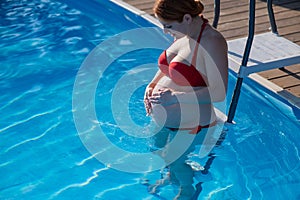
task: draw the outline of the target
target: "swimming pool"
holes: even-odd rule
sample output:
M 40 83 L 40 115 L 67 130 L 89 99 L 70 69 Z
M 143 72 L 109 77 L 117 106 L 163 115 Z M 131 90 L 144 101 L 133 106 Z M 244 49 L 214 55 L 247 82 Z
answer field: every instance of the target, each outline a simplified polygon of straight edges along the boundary
M 1 32 L 0 105 L 1 116 L 0 125 L 0 199 L 172 199 L 176 193 L 174 187 L 166 186 L 157 194 L 149 194 L 146 185 L 160 178 L 159 169 L 146 173 L 132 173 L 117 170 L 101 163 L 84 147 L 75 125 L 73 115 L 77 108 L 73 106 L 74 85 L 85 58 L 101 42 L 109 41 L 121 32 L 143 27 L 154 27 L 151 23 L 110 2 L 89 0 L 84 3 L 69 0 L 15 1 L 1 1 L 0 28 Z M 235 119 L 236 124 L 228 127 L 227 135 L 221 146 L 215 149 L 215 157 L 207 175 L 202 177 L 201 191 L 197 199 L 300 199 L 300 179 L 299 144 L 300 134 L 299 111 L 288 103 L 250 80 L 245 80 Z M 107 138 L 122 149 L 133 152 L 144 153 L 149 151 L 147 138 L 134 138 L 140 133 L 133 130 L 133 135 L 126 135 L 119 125 L 125 111 L 121 110 L 122 106 L 111 109 L 111 99 L 122 100 L 124 96 L 113 90 L 122 78 L 136 74 L 141 75 L 143 71 L 131 71 L 137 67 L 148 63 L 147 69 L 155 65 L 157 57 L 170 40 L 159 31 L 151 31 L 163 43 L 156 47 L 129 51 L 112 62 L 107 69 L 96 87 L 95 96 L 95 108 L 98 121 Z M 150 76 L 139 78 L 140 83 L 130 82 L 136 89 L 128 101 L 129 113 L 136 124 L 149 126 L 149 118 L 145 116 L 142 99 L 144 86 Z M 235 81 L 234 75 L 230 73 L 228 101 L 231 97 Z M 106 51 L 111 55 L 117 55 L 123 48 L 111 48 Z M 130 46 L 130 41 L 121 39 L 123 46 Z M 123 80 L 128 84 L 128 78 Z

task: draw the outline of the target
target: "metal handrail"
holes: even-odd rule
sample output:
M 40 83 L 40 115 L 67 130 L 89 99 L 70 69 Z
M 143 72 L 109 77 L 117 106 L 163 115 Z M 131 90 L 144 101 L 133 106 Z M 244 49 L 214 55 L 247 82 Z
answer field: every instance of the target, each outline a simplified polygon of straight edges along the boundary
M 277 27 L 274 14 L 272 4 L 273 4 L 273 0 L 267 0 L 267 5 L 269 18 L 271 26 L 271 29 L 273 33 L 278 34 Z
M 240 69 L 244 66 L 247 66 L 248 61 L 254 36 L 255 30 L 255 0 L 250 0 L 249 7 L 249 24 L 248 37 L 244 52 L 242 61 Z M 230 106 L 228 116 L 227 122 L 232 123 L 236 110 L 240 94 L 241 88 L 243 81 L 243 77 L 238 75 L 238 77 L 237 82 L 235 87 L 234 92 Z
M 217 28 L 219 20 L 220 14 L 220 0 L 215 0 L 214 3 L 214 18 L 212 26 L 215 28 Z
M 234 92 L 230 106 L 228 116 L 227 122 L 232 123 L 236 110 L 240 94 L 240 92 L 243 80 L 242 70 L 245 70 L 249 57 L 254 36 L 255 30 L 255 0 L 250 0 L 249 8 L 249 29 L 247 41 L 245 48 L 241 65 L 239 71 L 238 77 L 234 91 Z M 274 15 L 272 3 L 273 3 L 273 0 L 267 0 L 267 5 L 269 18 L 271 26 L 271 29 L 273 33 L 278 34 L 277 28 Z

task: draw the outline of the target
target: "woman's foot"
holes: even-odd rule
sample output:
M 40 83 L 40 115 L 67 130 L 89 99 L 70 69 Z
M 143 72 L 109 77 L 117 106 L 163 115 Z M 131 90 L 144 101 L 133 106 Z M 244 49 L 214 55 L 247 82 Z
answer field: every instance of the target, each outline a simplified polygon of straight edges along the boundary
M 175 200 L 191 200 L 195 192 L 195 188 L 193 186 L 187 185 L 189 186 L 180 186 L 179 192 L 174 199 Z

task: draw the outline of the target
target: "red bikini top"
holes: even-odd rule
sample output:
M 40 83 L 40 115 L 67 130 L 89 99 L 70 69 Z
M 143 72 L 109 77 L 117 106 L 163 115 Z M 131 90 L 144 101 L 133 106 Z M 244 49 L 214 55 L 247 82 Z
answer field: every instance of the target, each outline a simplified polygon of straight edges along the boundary
M 203 23 L 198 37 L 197 44 L 195 48 L 191 64 L 190 66 L 186 64 L 179 62 L 172 62 L 168 63 L 166 54 L 166 50 L 162 52 L 158 60 L 158 65 L 161 71 L 167 76 L 174 82 L 178 85 L 183 86 L 191 86 L 195 87 L 200 86 L 207 86 L 203 77 L 206 77 L 203 75 L 196 69 L 195 64 L 196 62 L 198 49 L 201 37 L 204 30 L 208 21 L 206 20 L 208 19 L 201 18 L 203 19 Z

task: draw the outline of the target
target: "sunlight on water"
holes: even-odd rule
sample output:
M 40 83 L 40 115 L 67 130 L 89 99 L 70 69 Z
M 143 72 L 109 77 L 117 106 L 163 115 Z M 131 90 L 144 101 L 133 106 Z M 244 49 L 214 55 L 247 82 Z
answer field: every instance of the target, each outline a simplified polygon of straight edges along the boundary
M 25 119 L 15 122 L 14 123 L 0 129 L 0 135 L 3 132 L 8 130 L 9 129 L 22 124 L 25 123 L 29 122 L 29 121 L 42 116 L 53 113 L 58 110 L 60 109 L 58 108 L 53 110 L 52 110 L 36 114 L 33 115 L 26 119 Z
M 65 191 L 72 188 L 76 188 L 79 187 L 77 188 L 83 187 L 87 185 L 92 181 L 97 178 L 102 171 L 108 170 L 108 168 L 102 168 L 97 170 L 96 169 L 93 173 L 93 176 L 89 177 L 85 182 L 72 184 L 65 187 L 56 192 L 51 196 L 50 195 L 50 199 L 52 199 L 57 196 L 64 192 Z
M 116 191 L 123 190 L 121 189 L 126 189 L 126 187 L 132 186 L 137 184 L 137 182 L 130 184 L 124 184 L 117 187 L 108 189 L 101 192 L 96 195 L 95 194 L 95 198 L 100 198 L 100 199 L 108 193 L 111 193 L 112 194 Z
M 41 139 L 43 137 L 49 132 L 55 129 L 59 124 L 58 122 L 57 124 L 55 124 L 53 125 L 40 135 L 36 137 L 27 139 L 22 141 L 22 142 L 19 143 L 12 146 L 5 151 L 6 152 L 7 152 L 17 147 L 32 141 L 35 141 Z

